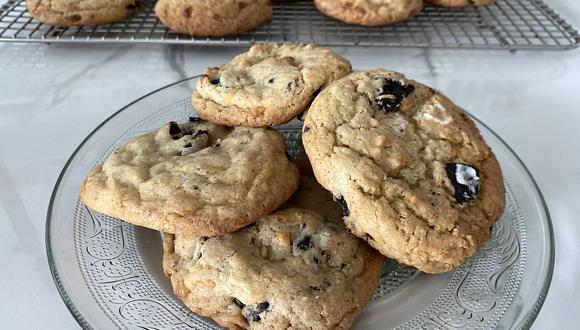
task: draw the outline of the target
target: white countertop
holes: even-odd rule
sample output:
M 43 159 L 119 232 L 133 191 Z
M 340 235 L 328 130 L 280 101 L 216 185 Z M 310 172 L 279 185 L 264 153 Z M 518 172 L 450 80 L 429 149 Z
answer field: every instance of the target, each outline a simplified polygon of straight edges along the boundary
M 67 159 L 83 139 L 101 122 L 127 103 L 157 88 L 185 77 L 198 74 L 206 67 L 224 62 L 243 49 L 164 46 L 89 46 L 3 43 L 0 48 L 0 257 L 3 267 L 0 275 L 1 291 L 0 315 L 4 329 L 72 329 L 78 327 L 57 292 L 47 265 L 44 237 L 46 211 L 54 184 Z M 580 269 L 580 136 L 580 50 L 561 52 L 531 52 L 435 50 L 374 48 L 335 48 L 358 69 L 381 67 L 394 69 L 439 89 L 492 128 L 518 153 L 535 177 L 546 199 L 555 229 L 556 257 L 553 281 L 545 304 L 533 328 L 538 329 L 580 328 L 580 282 L 575 279 Z M 550 4 L 574 26 L 580 29 L 580 4 L 573 0 L 557 0 Z

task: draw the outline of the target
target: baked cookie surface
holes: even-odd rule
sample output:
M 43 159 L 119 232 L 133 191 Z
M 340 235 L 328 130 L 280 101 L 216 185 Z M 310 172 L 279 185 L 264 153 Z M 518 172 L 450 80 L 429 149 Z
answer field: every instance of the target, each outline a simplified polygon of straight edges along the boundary
M 449 271 L 470 257 L 490 236 L 490 229 L 503 213 L 505 201 L 505 190 L 499 164 L 471 119 L 459 108 L 439 92 L 395 72 L 379 69 L 371 71 L 354 73 L 332 84 L 317 97 L 308 111 L 303 129 L 303 143 L 318 182 L 342 202 L 345 225 L 356 235 L 364 239 L 384 255 L 427 272 L 435 273 Z
M 326 221 L 333 221 L 342 222 L 342 210 L 339 202 L 335 201 L 331 193 L 323 188 L 313 176 L 301 176 L 298 190 L 292 196 L 283 207 L 291 208 L 292 207 L 313 211 L 323 216 Z
M 438 6 L 447 7 L 457 7 L 476 6 L 489 5 L 495 3 L 495 0 L 426 0 L 430 3 Z
M 272 16 L 272 5 L 270 0 L 159 0 L 155 6 L 155 14 L 164 24 L 173 31 L 187 34 L 195 36 L 223 36 L 242 33 L 256 29 L 271 20 Z
M 255 221 L 287 201 L 298 187 L 299 176 L 298 171 L 285 155 L 286 147 L 281 135 L 274 130 L 259 128 L 229 128 L 203 121 L 198 118 L 190 118 L 191 122 L 182 124 L 171 122 L 157 131 L 138 136 L 123 145 L 101 165 L 96 166 L 82 184 L 80 194 L 82 200 L 88 207 L 134 224 L 165 232 L 211 236 L 224 234 L 238 229 Z
M 366 26 L 380 26 L 390 24 L 408 19 L 423 9 L 423 0 L 314 0 L 317 9 L 324 14 L 335 19 L 348 23 Z
M 27 0 L 27 9 L 31 16 L 43 23 L 58 26 L 101 24 L 109 23 L 121 20 L 133 14 L 140 8 L 142 0 L 79 0 L 75 1 L 65 0 Z
M 277 211 L 260 219 L 253 225 L 237 232 L 211 238 L 164 235 L 164 253 L 163 264 L 166 275 L 170 277 L 175 294 L 191 309 L 200 315 L 210 317 L 223 326 L 235 329 L 347 329 L 372 296 L 378 284 L 382 262 L 382 257 L 361 240 L 347 233 L 343 225 L 338 222 L 325 221 L 316 213 L 302 209 L 291 208 Z
M 219 124 L 237 126 L 263 126 L 284 124 L 306 109 L 316 94 L 329 83 L 346 75 L 351 71 L 350 63 L 327 48 L 310 45 L 269 45 L 255 45 L 247 52 L 237 56 L 229 62 L 216 68 L 208 68 L 197 82 L 197 89 L 192 96 L 192 104 L 201 117 Z

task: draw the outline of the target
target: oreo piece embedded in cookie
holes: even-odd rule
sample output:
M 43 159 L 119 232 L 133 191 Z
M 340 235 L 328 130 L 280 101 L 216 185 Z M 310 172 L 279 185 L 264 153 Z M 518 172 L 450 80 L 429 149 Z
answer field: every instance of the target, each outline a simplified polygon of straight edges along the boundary
M 480 178 L 478 169 L 467 164 L 459 163 L 447 163 L 445 167 L 447 175 L 453 186 L 455 191 L 455 198 L 458 203 L 462 204 L 474 200 L 479 192 Z
M 405 97 L 412 93 L 415 89 L 413 85 L 404 85 L 399 81 L 386 78 L 383 85 L 381 90 L 376 99 L 377 103 L 383 111 L 388 112 L 394 112 L 398 110 L 399 105 Z

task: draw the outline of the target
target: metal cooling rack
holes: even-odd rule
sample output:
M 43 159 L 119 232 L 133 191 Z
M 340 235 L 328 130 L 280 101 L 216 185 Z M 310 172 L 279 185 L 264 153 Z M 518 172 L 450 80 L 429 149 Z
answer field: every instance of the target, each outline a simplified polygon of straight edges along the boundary
M 422 12 L 408 21 L 380 28 L 369 28 L 345 24 L 326 17 L 318 12 L 311 1 L 275 1 L 273 7 L 273 19 L 269 24 L 253 32 L 227 37 L 192 37 L 171 32 L 154 16 L 154 1 L 148 0 L 138 14 L 121 22 L 104 25 L 57 27 L 43 24 L 33 19 L 26 11 L 25 0 L 9 0 L 0 9 L 0 40 L 25 42 L 108 43 L 148 43 L 165 44 L 234 45 L 273 42 L 299 42 L 335 46 L 381 46 L 459 48 L 564 50 L 577 47 L 580 42 L 579 33 L 549 7 L 540 0 L 498 0 L 495 5 L 457 9 L 447 9 L 427 5 Z

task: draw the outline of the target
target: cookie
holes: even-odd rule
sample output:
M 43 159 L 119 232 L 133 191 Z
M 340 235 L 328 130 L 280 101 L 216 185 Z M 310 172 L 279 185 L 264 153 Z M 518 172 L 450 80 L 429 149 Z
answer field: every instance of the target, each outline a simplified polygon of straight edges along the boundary
M 331 193 L 323 188 L 316 180 L 314 177 L 308 176 L 301 176 L 299 188 L 283 207 L 289 208 L 291 207 L 314 211 L 315 212 L 323 216 L 325 220 L 332 221 L 342 222 L 342 210 L 339 202 L 335 201 Z
M 210 317 L 223 326 L 235 329 L 347 329 L 372 296 L 378 284 L 381 271 L 382 257 L 361 240 L 347 233 L 343 225 L 338 222 L 325 221 L 316 213 L 301 209 L 291 208 L 277 211 L 260 219 L 253 225 L 240 231 L 222 236 L 210 238 L 179 235 L 164 235 L 163 244 L 164 250 L 163 265 L 166 275 L 170 277 L 174 292 L 189 308 L 199 315 Z
M 101 24 L 110 23 L 121 20 L 135 13 L 140 7 L 142 2 L 139 0 L 80 0 L 76 1 L 62 0 L 27 0 L 27 9 L 31 16 L 42 23 L 58 26 L 85 25 L 92 24 Z
M 283 124 L 289 121 L 308 107 L 315 95 L 329 83 L 346 75 L 351 71 L 350 63 L 327 48 L 310 45 L 280 45 L 268 44 L 252 46 L 248 52 L 237 56 L 231 61 L 219 67 L 207 69 L 197 82 L 197 88 L 192 97 L 193 106 L 203 118 L 222 125 L 239 126 L 263 126 Z
M 267 23 L 272 17 L 272 5 L 270 0 L 158 0 L 155 6 L 155 14 L 170 30 L 195 36 L 223 36 L 237 34 L 253 30 Z
M 343 22 L 366 26 L 382 26 L 406 20 L 421 11 L 423 7 L 423 0 L 314 0 L 316 8 L 325 15 Z
M 457 7 L 476 6 L 489 5 L 495 3 L 495 0 L 426 0 L 430 3 L 434 5 L 445 7 Z
M 202 121 L 198 118 L 191 118 L 189 123 L 179 124 L 172 122 L 153 132 L 139 136 L 124 144 L 101 165 L 96 166 L 82 184 L 80 194 L 82 201 L 92 209 L 134 224 L 165 232 L 213 236 L 231 232 L 254 222 L 260 217 L 274 210 L 289 199 L 298 187 L 299 176 L 297 168 L 287 158 L 285 144 L 280 134 L 272 129 L 256 128 L 229 128 Z
M 317 97 L 308 111 L 303 128 L 303 142 L 317 180 L 342 203 L 345 225 L 356 235 L 364 239 L 384 255 L 429 273 L 450 271 L 471 256 L 490 236 L 491 227 L 503 213 L 505 193 L 501 171 L 498 162 L 471 119 L 451 101 L 437 91 L 395 72 L 380 69 L 371 71 L 354 73 L 332 84 Z

